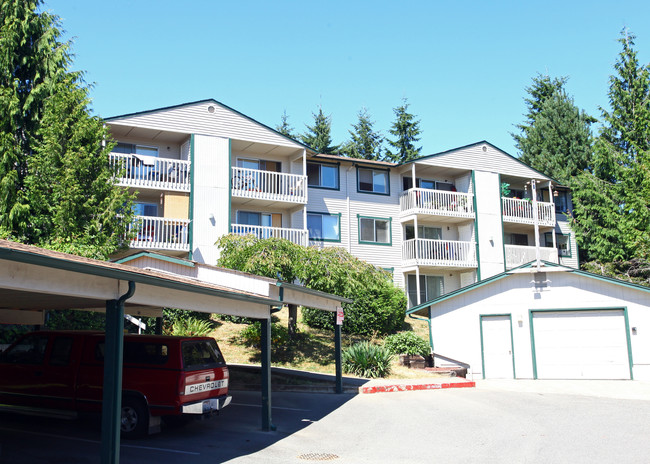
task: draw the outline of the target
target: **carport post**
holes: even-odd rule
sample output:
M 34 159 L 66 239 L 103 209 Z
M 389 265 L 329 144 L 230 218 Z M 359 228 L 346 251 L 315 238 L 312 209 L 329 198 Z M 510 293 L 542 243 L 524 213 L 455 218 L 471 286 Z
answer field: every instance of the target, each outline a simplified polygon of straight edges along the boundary
M 271 320 L 269 314 L 269 318 L 260 320 L 261 326 L 260 340 L 261 346 L 261 382 L 262 404 L 262 429 L 265 431 L 272 431 L 277 428 L 272 424 L 271 385 Z
M 335 362 L 336 384 L 336 393 L 339 394 L 343 393 L 342 370 L 341 338 L 341 325 L 336 323 L 335 328 Z
M 129 282 L 129 291 L 117 300 L 107 300 L 106 305 L 106 321 L 104 355 L 104 369 L 102 415 L 102 431 L 101 464 L 119 464 L 122 383 L 124 308 L 124 301 L 132 296 L 135 290 L 135 282 Z

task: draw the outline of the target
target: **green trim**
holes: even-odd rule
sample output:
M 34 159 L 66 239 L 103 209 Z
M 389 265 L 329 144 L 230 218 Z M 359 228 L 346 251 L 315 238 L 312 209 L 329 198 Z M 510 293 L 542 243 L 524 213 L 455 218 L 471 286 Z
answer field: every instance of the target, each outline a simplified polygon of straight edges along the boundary
M 479 314 L 480 326 L 480 334 L 481 352 L 482 374 L 482 378 L 485 379 L 485 377 L 484 343 L 483 331 L 483 327 L 482 323 L 484 318 L 495 317 L 508 317 L 510 328 L 511 350 L 511 354 L 513 374 L 513 379 L 516 379 L 515 361 L 514 342 L 512 322 L 512 315 L 509 313 L 498 313 L 496 314 Z
M 190 249 L 188 255 L 189 259 L 193 260 L 194 238 L 194 202 L 195 180 L 195 155 L 194 151 L 195 139 L 195 134 L 191 134 L 190 139 L 190 182 L 189 215 L 188 240 Z
M 337 243 L 341 243 L 341 219 L 342 213 L 317 212 L 319 211 L 307 211 L 307 222 L 309 214 L 325 216 L 338 216 L 339 226 L 339 239 L 330 239 L 316 238 L 308 237 L 308 240 L 312 241 L 325 242 Z
M 634 380 L 633 371 L 633 356 L 631 342 L 629 320 L 627 306 L 622 306 L 620 307 L 592 307 L 570 308 L 555 308 L 533 309 L 529 309 L 529 320 L 533 369 L 533 373 L 534 379 L 538 379 L 536 356 L 536 350 L 534 336 L 534 313 L 568 312 L 602 311 L 623 311 L 628 355 L 628 363 L 630 380 Z
M 503 202 L 501 194 L 501 174 L 498 174 L 498 179 L 500 188 L 499 191 L 500 215 L 502 241 L 503 259 L 503 272 L 507 271 L 506 253 L 505 248 L 505 234 L 503 218 Z
M 228 225 L 227 234 L 231 233 L 232 229 L 232 168 L 232 151 L 231 144 L 232 146 L 232 141 L 229 137 L 228 142 Z
M 357 214 L 358 226 L 358 243 L 361 244 L 373 245 L 382 246 L 392 246 L 392 217 L 387 218 L 379 217 L 364 216 Z M 374 220 L 387 221 L 389 226 L 389 242 L 387 243 L 382 242 L 362 241 L 361 238 L 361 227 L 360 223 L 361 219 L 370 219 Z M 375 227 L 375 237 L 376 235 L 376 225 Z
M 558 244 L 557 242 L 557 238 L 561 236 L 562 237 L 567 237 L 567 242 L 569 255 L 560 255 L 559 252 L 560 251 L 559 247 L 555 247 L 558 251 L 558 257 L 561 258 L 566 258 L 571 259 L 573 256 L 571 244 L 571 233 L 566 234 L 559 232 L 561 233 L 556 233 L 556 244 Z M 545 238 L 545 243 L 546 241 L 546 236 L 552 234 L 552 232 L 545 232 L 544 234 Z
M 355 164 L 356 172 L 356 181 L 357 193 L 369 194 L 376 195 L 389 196 L 391 195 L 390 182 L 390 168 L 365 167 L 361 167 Z M 374 171 L 385 171 L 387 175 L 387 180 L 386 184 L 387 188 L 387 193 L 370 191 L 362 190 L 359 187 L 359 169 Z
M 479 244 L 478 221 L 477 198 L 475 175 L 475 171 L 473 169 L 471 172 L 471 176 L 473 191 L 474 222 L 475 236 L 475 244 L 477 264 L 477 281 L 481 281 L 481 271 L 480 248 Z
M 114 261 L 112 261 L 119 264 L 123 264 L 136 259 L 143 257 L 150 257 L 159 260 L 173 263 L 183 265 L 189 267 L 195 267 L 195 262 L 184 259 L 147 251 L 143 251 Z
M 325 190 L 336 191 L 340 191 L 341 187 L 340 176 L 340 162 L 332 162 L 310 161 L 308 160 L 306 164 L 309 165 L 309 164 L 328 165 L 332 165 L 336 166 L 337 170 L 337 187 L 331 187 L 311 185 L 307 182 L 308 188 L 320 189 Z

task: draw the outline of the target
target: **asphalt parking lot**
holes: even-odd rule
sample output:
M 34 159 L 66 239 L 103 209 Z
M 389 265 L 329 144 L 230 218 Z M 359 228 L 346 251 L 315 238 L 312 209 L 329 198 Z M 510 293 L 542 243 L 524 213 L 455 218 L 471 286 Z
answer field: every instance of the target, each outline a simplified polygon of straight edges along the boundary
M 543 463 L 647 463 L 650 450 L 650 385 L 633 382 L 605 383 L 605 394 L 593 394 L 594 388 L 571 388 L 553 383 L 521 384 L 506 382 L 501 387 L 498 383 L 480 384 L 473 388 L 351 395 L 282 392 L 273 394 L 273 421 L 277 428 L 275 432 L 261 432 L 260 427 L 260 396 L 253 392 L 234 392 L 233 404 L 218 417 L 176 429 L 168 429 L 146 439 L 122 442 L 121 463 L 305 463 L 323 461 L 343 463 Z M 72 421 L 15 416 L 3 413 L 0 417 L 0 463 L 95 463 L 99 461 L 99 419 L 90 417 Z M 633 395 L 606 394 L 632 389 Z

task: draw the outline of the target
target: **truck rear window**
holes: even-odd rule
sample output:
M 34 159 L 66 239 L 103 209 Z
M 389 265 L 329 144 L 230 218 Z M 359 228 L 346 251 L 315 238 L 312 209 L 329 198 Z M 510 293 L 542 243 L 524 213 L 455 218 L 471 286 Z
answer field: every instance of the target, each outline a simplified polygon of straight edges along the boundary
M 167 363 L 168 357 L 168 346 L 162 343 L 142 342 L 124 341 L 123 362 L 126 364 L 144 364 L 163 365 Z M 103 341 L 97 344 L 95 352 L 95 358 L 99 361 L 103 361 L 105 346 Z
M 183 365 L 185 370 L 194 370 L 219 366 L 226 363 L 215 341 L 213 340 L 198 340 L 196 341 L 186 341 L 182 342 Z

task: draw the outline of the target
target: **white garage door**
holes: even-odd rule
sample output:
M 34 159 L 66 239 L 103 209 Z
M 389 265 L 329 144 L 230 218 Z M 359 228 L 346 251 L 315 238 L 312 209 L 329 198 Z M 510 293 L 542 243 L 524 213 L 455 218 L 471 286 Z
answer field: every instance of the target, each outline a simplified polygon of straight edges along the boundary
M 542 379 L 630 379 L 629 357 L 624 310 L 584 310 L 586 311 L 533 312 L 534 355 L 537 368 L 537 378 Z

